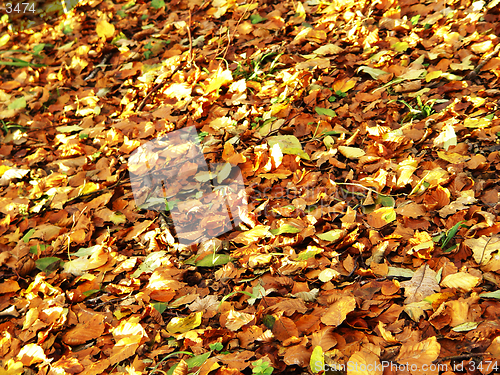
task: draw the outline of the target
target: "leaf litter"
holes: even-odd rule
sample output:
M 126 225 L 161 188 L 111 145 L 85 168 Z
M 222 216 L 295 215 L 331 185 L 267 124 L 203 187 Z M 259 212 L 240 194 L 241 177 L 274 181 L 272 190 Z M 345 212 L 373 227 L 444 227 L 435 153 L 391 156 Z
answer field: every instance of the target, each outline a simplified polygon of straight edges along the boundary
M 266 2 L 202 1 L 116 1 L 84 0 L 68 13 L 34 28 L 15 32 L 4 16 L 0 22 L 0 155 L 0 333 L 1 348 L 0 373 L 87 374 L 113 373 L 226 374 L 316 373 L 349 363 L 407 365 L 411 374 L 424 374 L 423 366 L 439 363 L 448 369 L 482 363 L 481 374 L 498 373 L 500 346 L 498 179 L 500 124 L 498 108 L 500 69 L 497 2 L 345 1 Z M 231 174 L 231 165 L 240 168 L 249 198 L 246 210 L 238 210 L 240 225 L 215 241 L 185 247 L 156 211 L 138 208 L 130 185 L 128 159 L 138 147 L 155 138 L 189 126 L 196 126 L 208 163 L 219 163 L 218 184 Z M 225 223 L 213 216 L 208 223 L 214 230 Z M 375 374 L 364 367 L 347 373 Z M 199 174 L 200 181 L 214 178 Z

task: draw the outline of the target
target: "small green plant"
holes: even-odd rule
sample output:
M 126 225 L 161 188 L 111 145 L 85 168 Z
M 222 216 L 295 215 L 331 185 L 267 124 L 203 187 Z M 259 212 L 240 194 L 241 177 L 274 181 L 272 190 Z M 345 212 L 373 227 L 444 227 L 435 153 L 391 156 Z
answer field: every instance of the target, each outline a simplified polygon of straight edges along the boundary
M 403 99 L 397 100 L 406 106 L 409 110 L 409 113 L 404 116 L 402 122 L 404 123 L 410 121 L 417 120 L 421 120 L 430 116 L 436 112 L 433 108 L 435 103 L 441 103 L 447 101 L 445 100 L 431 99 L 426 101 L 424 104 L 422 101 L 421 96 L 417 96 L 416 100 L 417 102 L 415 106 L 412 106 Z
M 144 53 L 144 57 L 147 59 L 149 59 L 151 56 L 153 52 L 151 51 L 152 47 L 153 47 L 151 42 L 148 42 L 145 46 L 146 51 Z
M 152 7 L 156 9 L 161 9 L 159 8 L 165 7 L 165 2 L 162 0 L 152 0 L 151 5 Z
M 339 99 L 343 98 L 347 96 L 347 93 L 344 92 L 340 90 L 338 90 L 334 92 L 333 95 L 328 98 L 328 101 L 332 103 Z
M 6 58 L 13 61 L 8 61 L 0 60 L 0 65 L 14 66 L 21 67 L 43 67 L 47 65 L 42 64 L 38 64 L 30 62 L 17 58 L 7 56 Z M 45 46 L 45 44 L 39 44 L 35 46 L 33 52 L 29 51 L 21 50 L 12 50 L 0 51 L 0 54 L 9 53 L 17 53 L 30 54 L 37 58 L 41 59 L 44 57 L 39 54 Z
M 219 342 L 215 342 L 217 343 L 213 343 L 209 345 L 211 351 L 221 351 L 223 348 L 223 344 Z
M 253 374 L 258 375 L 270 375 L 272 374 L 274 369 L 270 366 L 270 363 L 261 359 L 251 363 L 254 367 L 253 366 L 252 372 Z
M 262 55 L 262 56 L 256 60 L 246 61 L 243 64 L 239 62 L 237 64 L 237 68 L 233 71 L 233 75 L 236 79 L 242 77 L 248 81 L 262 81 L 265 77 L 274 75 L 273 74 L 276 70 L 278 65 L 283 65 L 278 62 L 279 58 L 284 54 L 282 53 L 274 52 L 270 52 Z M 267 71 L 264 71 L 263 68 L 272 56 L 274 58 L 271 62 Z
M 5 122 L 2 120 L 0 120 L 1 125 L 1 129 L 4 133 L 4 135 L 6 135 L 10 132 L 17 129 L 22 130 L 20 131 L 24 132 L 28 129 L 27 128 L 18 124 L 8 121 L 9 122 Z
M 469 228 L 469 226 L 465 225 L 465 221 L 461 221 L 456 224 L 449 230 L 445 232 L 441 233 L 434 237 L 433 236 L 433 241 L 436 243 L 440 243 L 441 249 L 445 252 L 450 252 L 455 249 L 458 245 L 459 244 L 452 245 L 454 246 L 447 247 L 450 242 L 456 234 L 461 227 L 464 228 Z

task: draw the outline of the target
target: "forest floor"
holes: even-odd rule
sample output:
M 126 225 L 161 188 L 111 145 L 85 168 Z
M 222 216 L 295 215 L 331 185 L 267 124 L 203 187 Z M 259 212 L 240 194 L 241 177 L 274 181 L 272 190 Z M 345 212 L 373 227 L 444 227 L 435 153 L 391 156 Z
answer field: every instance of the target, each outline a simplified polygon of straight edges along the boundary
M 30 27 L 19 13 L 11 25 L 7 12 L 0 19 L 0 374 L 117 374 L 222 375 L 319 374 L 495 374 L 500 372 L 500 222 L 499 218 L 500 122 L 500 17 L 498 1 L 338 0 L 275 1 L 195 0 L 83 1 L 68 13 Z

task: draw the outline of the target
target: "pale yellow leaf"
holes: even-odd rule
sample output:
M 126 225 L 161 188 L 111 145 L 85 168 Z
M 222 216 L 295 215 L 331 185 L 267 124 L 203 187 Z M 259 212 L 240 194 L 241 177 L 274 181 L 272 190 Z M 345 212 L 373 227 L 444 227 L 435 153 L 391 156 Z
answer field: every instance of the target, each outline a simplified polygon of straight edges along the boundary
M 467 292 L 471 290 L 479 283 L 480 279 L 477 277 L 465 272 L 457 272 L 459 273 L 447 275 L 441 282 L 442 287 L 457 288 Z
M 366 153 L 365 151 L 359 148 L 353 147 L 343 146 L 339 146 L 338 149 L 341 154 L 347 158 L 352 159 L 358 159 L 365 155 Z

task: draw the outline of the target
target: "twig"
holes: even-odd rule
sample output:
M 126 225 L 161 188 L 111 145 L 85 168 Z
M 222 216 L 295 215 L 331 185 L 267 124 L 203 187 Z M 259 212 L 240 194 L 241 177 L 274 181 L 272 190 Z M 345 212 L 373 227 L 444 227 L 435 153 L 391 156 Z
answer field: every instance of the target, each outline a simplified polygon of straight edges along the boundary
M 169 77 L 164 77 L 161 82 L 160 82 L 153 87 L 150 91 L 144 98 L 137 108 L 137 112 L 141 111 L 145 105 L 147 100 L 149 97 L 163 86 L 165 85 L 168 79 L 169 78 L 173 76 L 180 68 L 181 61 L 179 64 L 173 71 L 170 75 Z
M 476 80 L 478 77 L 480 70 L 495 56 L 500 52 L 500 43 L 498 44 L 497 44 L 492 52 L 486 56 L 480 64 L 465 77 L 469 79 L 472 80 Z
M 249 5 L 250 6 L 246 7 L 245 11 L 241 17 L 239 19 L 235 27 L 232 37 L 231 36 L 229 33 L 229 28 L 228 31 L 228 44 L 222 57 L 222 60 L 224 60 L 231 45 L 231 39 L 234 38 L 235 34 L 236 34 L 237 28 L 245 16 L 247 14 L 248 10 L 255 0 L 252 0 Z M 219 66 L 220 68 L 220 63 Z
M 189 20 L 187 26 L 187 30 L 189 42 L 189 58 L 188 67 L 190 70 L 193 60 L 193 45 L 191 32 L 190 27 L 191 29 L 191 10 L 189 10 Z
M 87 81 L 94 78 L 99 70 L 101 69 L 101 66 L 105 65 L 109 60 L 113 54 L 113 52 L 109 52 L 109 53 L 105 55 L 100 64 L 95 67 L 88 76 L 83 79 L 86 81 Z
M 64 205 L 71 203 L 72 204 L 76 202 L 74 201 L 79 201 L 92 196 L 98 195 L 106 191 L 109 191 L 125 183 L 127 183 L 130 178 L 124 178 L 122 175 L 117 182 L 110 186 L 90 192 L 85 194 L 79 195 L 66 201 Z
M 377 194 L 380 195 L 397 197 L 401 196 L 405 196 L 407 194 L 387 194 L 379 192 L 373 189 L 369 188 L 357 183 L 343 183 L 335 182 L 335 184 L 339 185 L 343 185 L 354 186 L 362 188 Z
M 166 80 L 165 79 L 160 82 L 161 83 L 156 84 L 144 98 L 137 108 L 137 112 L 143 111 L 142 110 L 145 105 L 148 98 L 155 92 L 163 86 L 166 82 Z
M 475 357 L 491 356 L 491 354 L 486 352 L 482 352 L 484 353 L 470 353 L 452 356 L 444 357 L 433 361 L 433 363 L 439 363 L 443 361 L 454 360 L 467 359 Z

